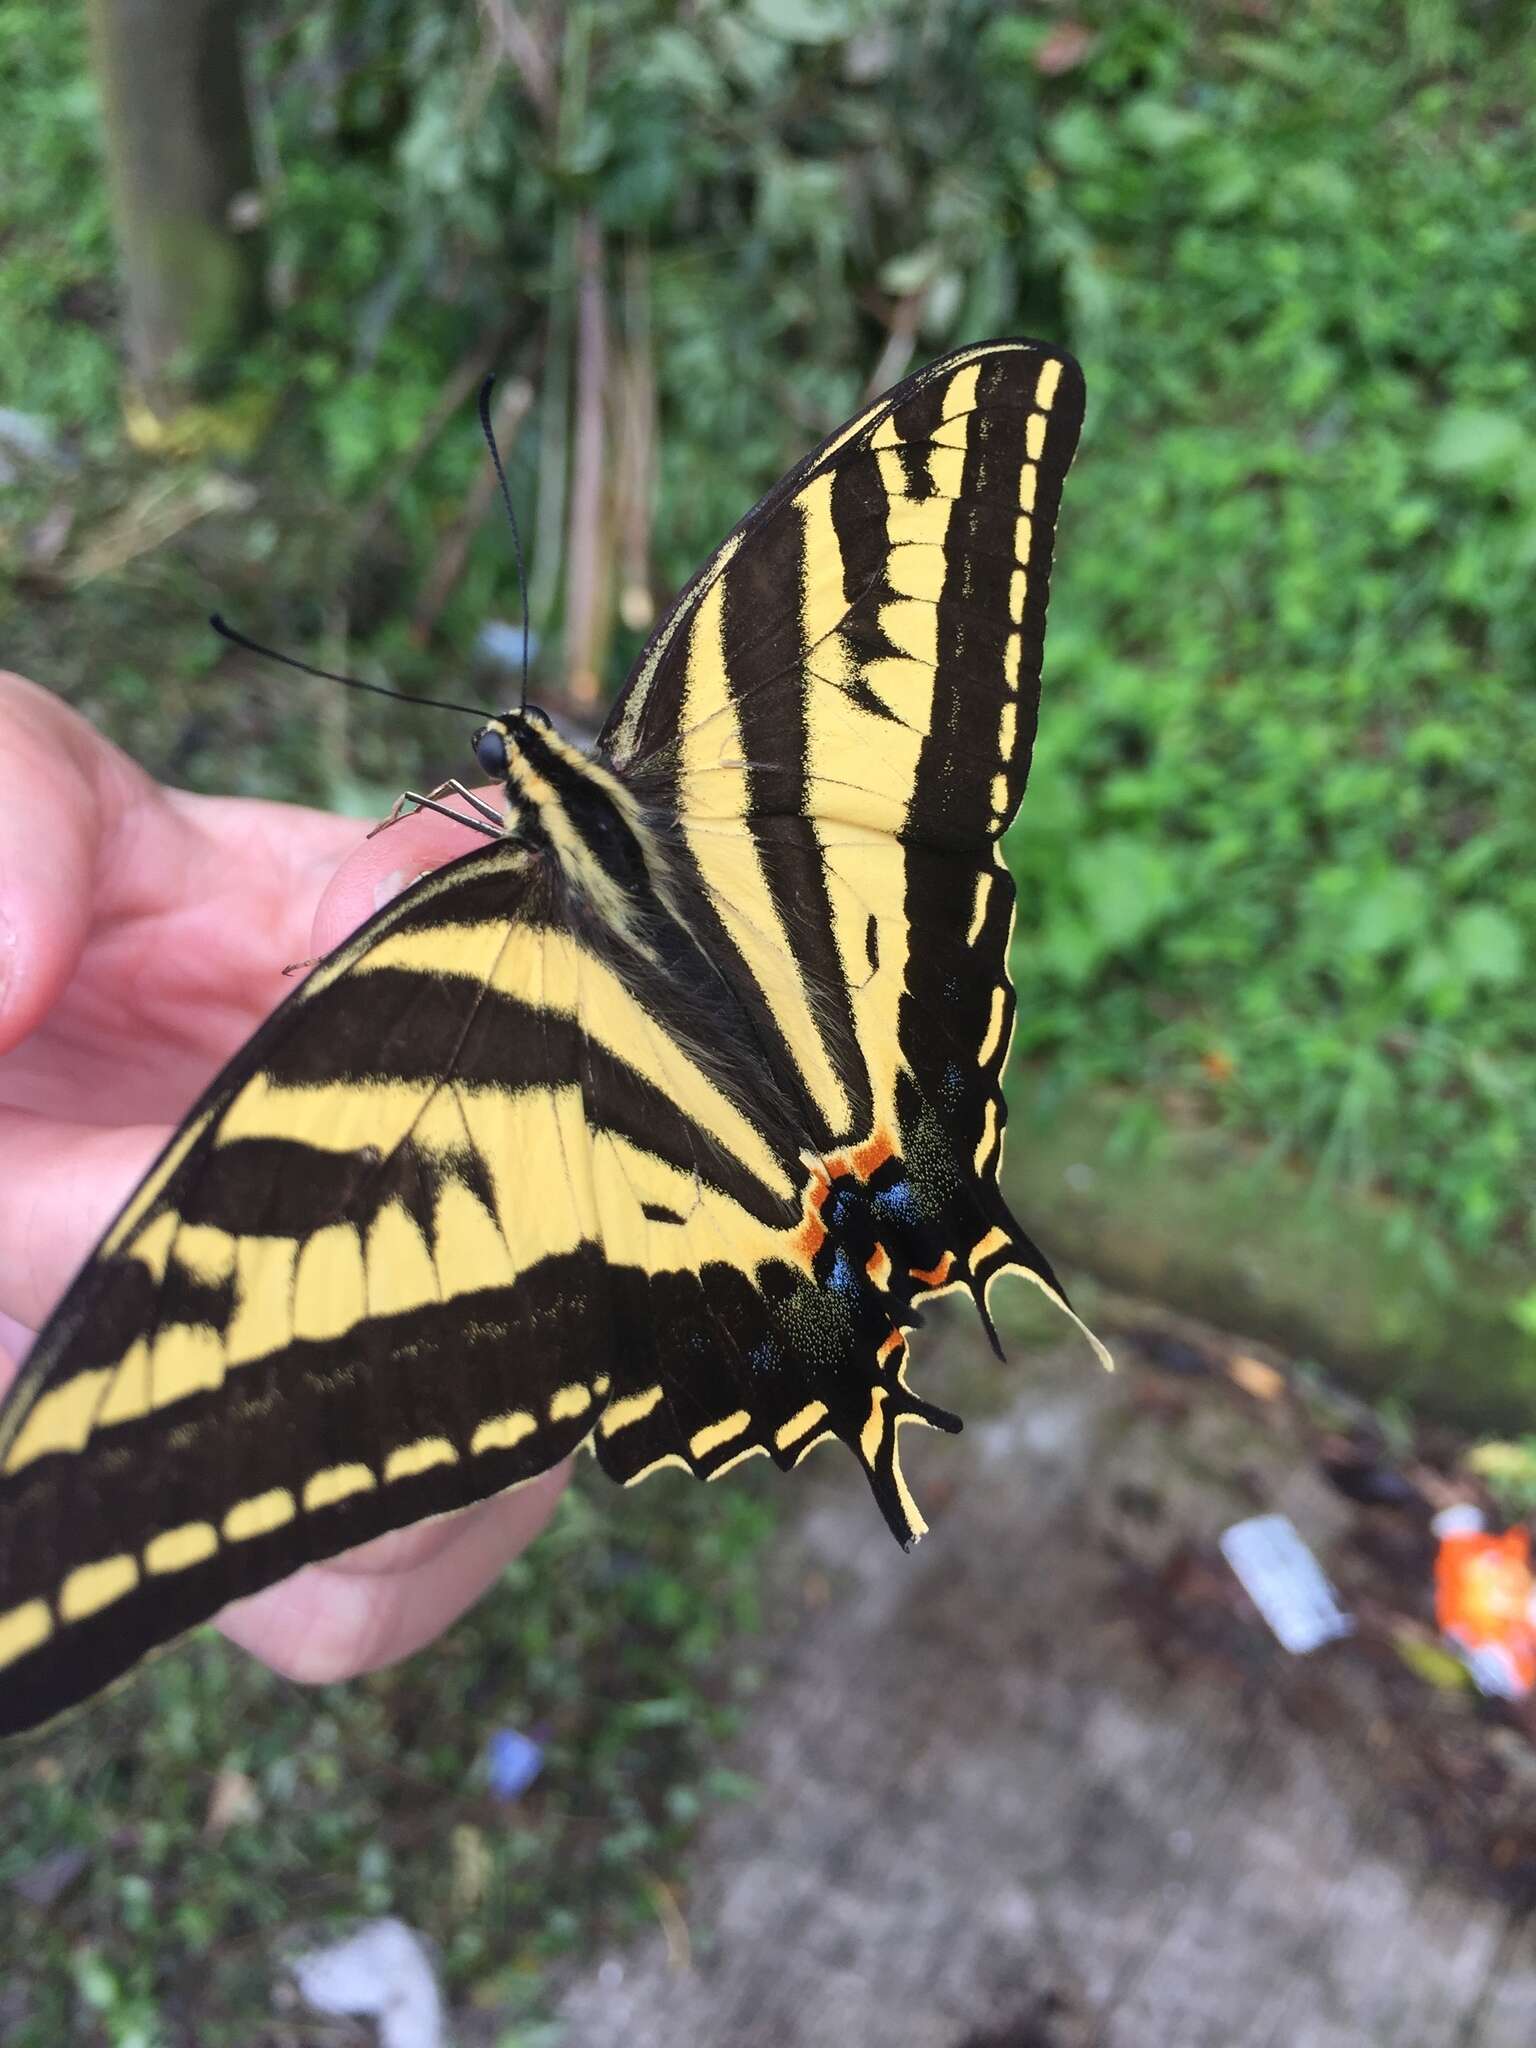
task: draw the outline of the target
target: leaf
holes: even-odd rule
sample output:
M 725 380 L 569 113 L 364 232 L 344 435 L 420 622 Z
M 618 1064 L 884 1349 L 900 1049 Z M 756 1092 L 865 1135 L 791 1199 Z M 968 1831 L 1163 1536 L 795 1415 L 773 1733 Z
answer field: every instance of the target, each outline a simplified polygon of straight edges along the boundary
M 786 42 L 817 45 L 835 42 L 847 36 L 852 26 L 850 8 L 841 0 L 748 0 L 748 12 L 755 24 L 766 33 Z
M 1430 895 L 1423 878 L 1409 870 L 1385 874 L 1367 884 L 1354 901 L 1345 934 L 1345 950 L 1375 958 L 1407 942 L 1422 930 L 1429 913 Z
M 1121 950 L 1131 946 L 1165 918 L 1178 896 L 1176 869 L 1171 856 L 1156 844 L 1126 835 L 1108 835 L 1079 849 L 1073 860 L 1073 873 L 1090 919 L 1106 949 Z
M 1426 462 L 1439 474 L 1483 476 L 1500 473 L 1526 451 L 1527 435 L 1521 422 L 1511 414 L 1482 408 L 1466 407 L 1452 409 L 1441 418 L 1426 447 Z
M 1524 939 L 1519 927 L 1508 913 L 1491 904 L 1472 904 L 1458 911 L 1451 922 L 1449 937 L 1451 954 L 1467 979 L 1487 986 L 1508 987 L 1520 980 L 1524 962 Z
M 1207 130 L 1207 122 L 1205 116 L 1149 96 L 1144 96 L 1131 102 L 1122 116 L 1124 132 L 1135 142 L 1155 155 L 1168 155 Z

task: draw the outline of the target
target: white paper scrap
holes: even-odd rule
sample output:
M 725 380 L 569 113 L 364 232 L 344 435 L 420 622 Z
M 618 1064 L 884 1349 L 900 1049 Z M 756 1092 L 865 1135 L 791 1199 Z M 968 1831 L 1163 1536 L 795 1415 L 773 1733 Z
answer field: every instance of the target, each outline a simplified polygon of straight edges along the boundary
M 1354 1619 L 1341 1608 L 1334 1590 L 1289 1518 L 1277 1513 L 1252 1518 L 1230 1526 L 1220 1538 L 1221 1553 L 1284 1649 L 1295 1655 L 1305 1654 L 1328 1642 L 1354 1633 Z

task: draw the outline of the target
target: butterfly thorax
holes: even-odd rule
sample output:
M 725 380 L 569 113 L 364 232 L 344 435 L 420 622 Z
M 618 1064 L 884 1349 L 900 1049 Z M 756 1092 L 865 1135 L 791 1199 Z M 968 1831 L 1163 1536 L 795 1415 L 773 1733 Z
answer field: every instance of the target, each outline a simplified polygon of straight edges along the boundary
M 512 711 L 489 723 L 475 739 L 477 758 L 503 781 L 506 794 L 506 833 L 552 863 L 562 881 L 615 935 L 647 953 L 645 926 L 655 914 L 659 889 L 664 889 L 665 858 L 640 803 L 612 770 L 559 735 L 540 711 Z

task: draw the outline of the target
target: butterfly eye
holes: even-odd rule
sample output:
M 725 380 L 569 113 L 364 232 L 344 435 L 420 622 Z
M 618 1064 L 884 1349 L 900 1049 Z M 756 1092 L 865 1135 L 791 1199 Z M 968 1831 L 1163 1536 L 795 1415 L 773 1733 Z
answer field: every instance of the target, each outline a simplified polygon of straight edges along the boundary
M 494 729 L 488 728 L 477 735 L 474 744 L 475 755 L 482 770 L 493 779 L 504 779 L 508 769 L 508 761 L 504 736 Z

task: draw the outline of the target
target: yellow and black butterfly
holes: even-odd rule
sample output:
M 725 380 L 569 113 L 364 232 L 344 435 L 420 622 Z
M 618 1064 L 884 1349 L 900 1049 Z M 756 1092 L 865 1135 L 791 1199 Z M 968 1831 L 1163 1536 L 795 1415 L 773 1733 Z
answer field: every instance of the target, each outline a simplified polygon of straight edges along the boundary
M 95 1690 L 166 1639 L 313 1560 L 524 1482 L 584 1444 L 625 1484 L 669 1464 L 711 1479 L 756 1452 L 788 1469 L 829 1434 L 850 1446 L 903 1545 L 924 1530 L 897 1457 L 901 1425 L 960 1426 L 906 1386 L 907 1340 L 921 1300 L 963 1288 L 979 1303 L 1004 1271 L 1061 1291 L 1001 1199 L 1002 1077 L 1015 1011 L 1007 960 L 1015 894 L 998 843 L 1023 794 L 1036 716 L 1053 527 L 1084 404 L 1076 363 L 1032 341 L 964 349 L 911 377 L 827 440 L 759 504 L 677 598 L 588 754 L 531 708 L 491 719 L 473 741 L 479 766 L 505 789 L 490 840 L 418 882 L 324 960 L 213 1082 L 98 1247 L 43 1332 L 0 1415 L 0 1733 L 27 1728 Z

